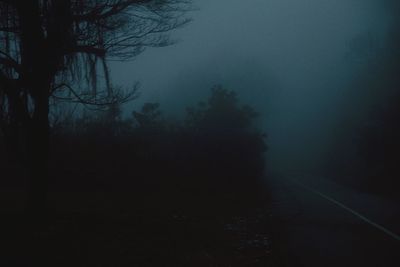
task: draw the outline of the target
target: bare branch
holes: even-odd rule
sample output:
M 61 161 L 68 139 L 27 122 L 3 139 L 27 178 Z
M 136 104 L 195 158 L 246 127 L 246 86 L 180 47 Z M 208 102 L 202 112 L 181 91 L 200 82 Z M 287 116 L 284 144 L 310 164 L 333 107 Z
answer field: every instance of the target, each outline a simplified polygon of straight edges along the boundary
M 93 21 L 105 19 L 109 18 L 109 17 L 117 15 L 129 8 L 133 5 L 143 4 L 146 3 L 151 2 L 151 0 L 121 0 L 119 1 L 114 1 L 115 3 L 114 4 L 110 4 L 104 3 L 103 5 L 99 5 L 91 9 L 89 13 L 76 15 L 75 14 L 74 19 L 78 21 Z
M 146 47 L 160 47 L 173 44 L 169 37 L 168 32 L 187 24 L 190 20 L 183 16 L 190 5 L 190 0 L 42 0 L 33 2 L 22 0 L 0 0 L 0 86 L 9 88 L 11 85 L 25 91 L 28 96 L 35 93 L 30 84 L 36 77 L 40 77 L 51 83 L 45 88 L 54 87 L 47 94 L 63 101 L 68 101 L 85 105 L 106 106 L 117 102 L 122 103 L 136 98 L 137 85 L 131 90 L 126 91 L 118 90 L 112 86 L 107 64 L 111 60 L 128 60 L 133 58 L 144 51 Z M 74 90 L 73 86 L 83 81 L 86 82 Z M 99 91 L 97 89 L 100 84 L 108 85 Z M 62 93 L 63 89 L 68 89 L 68 95 Z M 30 2 L 32 9 L 26 8 Z M 102 81 L 96 81 L 101 77 Z
M 11 68 L 18 73 L 20 73 L 22 72 L 22 68 L 20 64 L 11 57 L 11 56 L 4 52 L 0 51 L 0 55 L 2 55 L 4 56 L 0 56 L 0 65 L 2 65 L 7 68 Z
M 60 84 L 52 90 L 55 91 L 62 88 L 66 88 L 72 93 L 72 97 L 60 96 L 55 94 L 51 95 L 56 99 L 67 102 L 74 103 L 80 103 L 86 106 L 90 106 L 107 107 L 113 104 L 121 104 L 137 99 L 139 95 L 138 91 L 140 87 L 140 83 L 136 83 L 131 90 L 127 91 L 113 89 L 112 94 L 100 95 L 95 96 L 91 94 L 79 93 L 68 84 Z
M 81 46 L 77 45 L 79 46 L 70 47 L 67 51 L 66 49 L 66 54 L 79 53 L 93 54 L 94 55 L 98 57 L 104 57 L 106 54 L 106 50 L 103 48 L 99 48 L 95 46 L 83 45 Z

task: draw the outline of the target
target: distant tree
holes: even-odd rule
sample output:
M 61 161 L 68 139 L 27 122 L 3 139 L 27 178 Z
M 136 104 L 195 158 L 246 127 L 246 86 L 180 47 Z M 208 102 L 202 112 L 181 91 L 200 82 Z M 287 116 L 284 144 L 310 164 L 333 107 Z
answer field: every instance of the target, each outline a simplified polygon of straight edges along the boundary
M 364 32 L 366 33 L 361 33 L 357 35 L 349 41 L 347 45 L 348 47 L 346 55 L 346 58 L 350 61 L 357 63 L 363 64 L 369 67 L 374 64 L 378 63 L 379 60 L 382 55 L 382 50 L 378 38 L 370 32 Z
M 187 109 L 187 114 L 186 123 L 191 127 L 229 129 L 247 129 L 252 125 L 253 121 L 258 115 L 253 108 L 247 105 L 240 105 L 236 93 L 226 89 L 221 86 L 215 86 L 211 91 L 211 95 L 206 103 L 202 102 L 198 103 L 197 107 L 191 107 Z
M 33 208 L 42 207 L 45 200 L 48 175 L 47 174 L 49 139 L 49 99 L 53 97 L 61 100 L 99 106 L 127 101 L 133 97 L 135 90 L 125 92 L 114 89 L 109 78 L 108 59 L 127 60 L 139 54 L 148 46 L 159 47 L 171 44 L 167 32 L 186 24 L 188 20 L 183 16 L 188 6 L 188 0 L 15 0 L 0 0 L 0 112 L 1 126 L 8 142 L 15 151 L 19 143 L 25 143 L 26 161 L 31 176 L 30 195 L 30 202 Z M 97 79 L 99 71 L 103 73 L 105 86 L 101 89 Z M 86 81 L 85 86 L 80 81 Z
M 399 123 L 400 117 L 400 105 L 399 107 L 400 94 L 395 96 L 384 105 L 377 107 L 358 132 L 358 146 L 360 158 L 364 159 L 366 176 L 374 183 L 379 186 L 388 188 L 392 190 L 396 190 L 398 189 L 395 185 L 399 186 L 398 176 L 400 172 L 398 168 L 398 163 L 400 159 L 399 153 L 400 149 L 400 127 Z
M 265 142 L 266 135 L 254 125 L 254 121 L 259 115 L 251 106 L 241 104 L 236 93 L 221 86 L 216 86 L 211 90 L 211 94 L 206 102 L 201 102 L 195 107 L 191 107 L 187 109 L 186 123 L 186 131 L 189 137 L 189 149 L 187 154 L 194 157 L 192 161 L 200 163 L 199 169 L 207 170 L 218 176 L 220 181 L 225 180 L 220 177 L 228 178 L 225 182 L 233 182 L 235 176 L 237 182 L 241 183 L 245 172 L 249 177 L 253 175 L 258 176 L 263 170 L 265 161 L 264 157 L 264 153 L 267 149 Z
M 145 103 L 142 108 L 140 112 L 133 111 L 132 115 L 141 128 L 147 128 L 145 129 L 153 128 L 157 128 L 161 127 L 162 123 L 162 113 L 160 109 L 160 104 L 158 103 Z
M 357 109 L 360 114 L 353 124 L 358 126 L 355 132 L 355 140 L 349 140 L 353 145 L 356 141 L 358 153 L 356 158 L 360 160 L 362 169 L 357 169 L 357 173 L 362 173 L 362 177 L 364 181 L 373 183 L 375 187 L 397 188 L 393 185 L 398 184 L 397 178 L 399 174 L 398 168 L 400 144 L 400 127 L 398 122 L 400 118 L 400 79 L 398 72 L 400 65 L 400 37 L 398 24 L 399 20 L 398 16 L 400 9 L 399 1 L 386 0 L 382 3 L 388 6 L 393 16 L 392 24 L 388 29 L 386 37 L 379 40 L 370 34 L 364 34 L 359 36 L 352 41 L 353 47 L 351 53 L 355 57 L 361 59 L 358 61 L 366 63 L 354 85 L 358 87 L 356 98 L 362 95 L 363 99 L 357 105 Z

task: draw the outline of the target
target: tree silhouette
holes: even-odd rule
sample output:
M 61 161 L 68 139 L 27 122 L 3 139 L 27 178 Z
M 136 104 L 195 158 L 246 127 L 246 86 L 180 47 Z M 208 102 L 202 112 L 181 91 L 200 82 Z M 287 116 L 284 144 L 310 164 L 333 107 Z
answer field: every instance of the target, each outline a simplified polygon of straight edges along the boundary
M 147 47 L 157 47 L 169 45 L 173 42 L 168 38 L 167 32 L 184 25 L 189 21 L 183 16 L 188 7 L 188 0 L 9 0 L 0 0 L 0 111 L 1 127 L 12 150 L 16 151 L 18 144 L 24 143 L 23 150 L 27 167 L 31 175 L 30 202 L 34 210 L 44 205 L 48 177 L 47 173 L 49 140 L 49 98 L 100 106 L 127 101 L 135 96 L 136 89 L 125 92 L 114 88 L 111 84 L 107 60 L 126 60 L 135 57 Z M 101 85 L 97 78 L 100 71 L 105 78 Z
M 214 129 L 218 128 L 221 129 L 223 128 L 227 130 L 245 130 L 249 128 L 258 114 L 253 108 L 247 105 L 240 105 L 236 93 L 226 89 L 221 86 L 215 86 L 211 91 L 211 95 L 208 99 L 207 103 L 202 102 L 198 103 L 197 107 L 189 107 L 187 110 L 187 116 L 186 121 L 189 126 L 203 128 Z
M 141 128 L 160 128 L 162 124 L 162 113 L 160 109 L 160 104 L 158 103 L 152 103 L 148 102 L 143 105 L 140 112 L 135 111 L 134 110 L 132 114 L 134 118 Z
M 187 157 L 187 162 L 201 162 L 200 170 L 205 170 L 208 176 L 212 174 L 217 176 L 220 183 L 239 183 L 243 182 L 242 178 L 248 176 L 257 177 L 263 171 L 264 165 L 264 153 L 267 149 L 265 142 L 266 135 L 255 125 L 256 119 L 259 115 L 251 106 L 241 104 L 236 93 L 221 86 L 215 86 L 206 102 L 200 102 L 196 107 L 188 107 L 186 117 L 186 130 L 194 141 L 186 154 L 194 156 L 194 158 Z

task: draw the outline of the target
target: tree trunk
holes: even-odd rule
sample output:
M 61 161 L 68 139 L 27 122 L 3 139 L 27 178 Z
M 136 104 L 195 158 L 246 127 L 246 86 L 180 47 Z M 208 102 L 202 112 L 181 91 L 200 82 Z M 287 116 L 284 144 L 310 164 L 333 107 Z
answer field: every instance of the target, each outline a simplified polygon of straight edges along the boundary
M 42 23 L 40 0 L 36 0 L 24 1 L 20 0 L 16 2 L 16 9 L 18 14 L 21 40 L 21 61 L 24 71 L 22 78 L 29 95 L 33 101 L 33 114 L 27 125 L 27 134 L 26 157 L 27 167 L 29 174 L 29 180 L 28 211 L 32 212 L 35 217 L 37 213 L 45 211 L 48 186 L 48 170 L 49 148 L 49 122 L 48 118 L 49 108 L 49 103 L 48 103 L 53 70 L 50 64 L 51 60 L 49 48 L 46 44 L 46 38 Z
M 48 117 L 49 109 L 48 97 L 47 94 L 40 94 L 34 98 L 35 110 L 31 121 L 28 128 L 27 160 L 30 179 L 29 184 L 28 207 L 28 211 L 40 216 L 42 214 L 46 211 L 46 204 L 49 182 L 48 164 L 49 158 L 49 140 L 50 136 L 49 131 L 49 121 Z M 45 88 L 40 91 L 46 92 Z
M 19 129 L 20 117 L 18 116 L 19 112 L 18 111 L 19 107 L 18 103 L 19 101 L 18 94 L 15 90 L 10 90 L 7 96 L 8 103 L 9 121 L 5 122 L 4 131 L 4 137 L 6 142 L 5 146 L 8 163 L 14 164 L 21 160 L 21 153 L 19 143 L 19 138 L 20 134 Z

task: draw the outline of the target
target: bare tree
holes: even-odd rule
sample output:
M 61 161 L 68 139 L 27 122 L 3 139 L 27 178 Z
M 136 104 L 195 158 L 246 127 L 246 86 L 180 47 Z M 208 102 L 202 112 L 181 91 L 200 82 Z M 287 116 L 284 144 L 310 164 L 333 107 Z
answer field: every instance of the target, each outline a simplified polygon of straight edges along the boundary
M 127 101 L 135 97 L 137 87 L 128 91 L 112 89 L 107 61 L 112 60 L 128 60 L 143 52 L 146 47 L 158 47 L 168 45 L 172 43 L 168 36 L 168 32 L 184 25 L 189 21 L 184 15 L 189 5 L 189 0 L 8 0 L 0 0 L 0 114 L 1 126 L 9 144 L 16 150 L 22 141 L 26 144 L 23 149 L 26 156 L 27 167 L 31 175 L 30 202 L 34 209 L 44 206 L 48 176 L 47 172 L 49 140 L 49 100 L 53 97 L 61 100 L 99 106 Z M 105 82 L 101 83 L 97 79 L 101 72 Z

